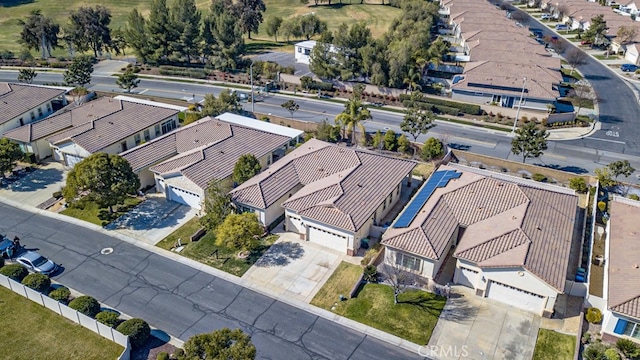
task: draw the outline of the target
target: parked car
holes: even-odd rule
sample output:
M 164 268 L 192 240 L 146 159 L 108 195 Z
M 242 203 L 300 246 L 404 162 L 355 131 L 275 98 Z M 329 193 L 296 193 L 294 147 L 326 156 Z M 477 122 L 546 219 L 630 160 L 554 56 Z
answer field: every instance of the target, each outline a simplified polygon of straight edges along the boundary
M 542 14 L 541 19 L 542 20 L 548 20 L 552 19 L 552 16 L 549 14 Z
M 7 238 L 1 235 L 0 236 L 1 237 L 0 244 L 0 256 L 5 257 L 3 258 L 8 258 L 12 257 L 15 253 L 15 249 L 14 242 Z
M 619 68 L 624 72 L 634 72 L 639 69 L 639 67 L 635 65 L 631 64 L 624 64 Z
M 582 45 L 590 45 L 592 44 L 591 40 L 584 40 L 579 43 Z
M 34 251 L 26 251 L 18 256 L 15 261 L 24 266 L 30 271 L 39 273 L 49 275 L 53 273 L 57 270 L 58 266 L 52 261 L 44 257 L 38 253 Z
M 568 30 L 568 26 L 565 24 L 556 24 L 555 29 L 556 30 Z

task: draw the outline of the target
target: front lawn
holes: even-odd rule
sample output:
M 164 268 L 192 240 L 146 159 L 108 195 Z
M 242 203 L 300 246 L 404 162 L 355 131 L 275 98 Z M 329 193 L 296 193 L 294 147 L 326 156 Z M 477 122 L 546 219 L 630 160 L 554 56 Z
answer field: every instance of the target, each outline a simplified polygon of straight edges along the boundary
M 311 302 L 311 304 L 325 309 L 330 309 L 334 303 L 338 301 L 340 295 L 348 297 L 351 290 L 362 273 L 363 269 L 362 266 L 351 264 L 343 261 L 338 267 L 327 281 L 324 286 L 320 289 Z
M 410 290 L 399 295 L 399 304 L 394 304 L 393 297 L 393 289 L 389 286 L 381 284 L 365 284 L 362 289 L 355 298 L 340 302 L 333 311 L 338 314 L 388 333 L 421 345 L 428 343 L 441 312 L 446 302 L 446 298 L 420 290 Z
M 251 254 L 245 259 L 241 259 L 237 257 L 238 251 L 215 245 L 215 234 L 212 232 L 205 235 L 199 241 L 191 243 L 189 241 L 190 237 L 200 228 L 198 218 L 193 218 L 157 244 L 157 246 L 170 251 L 177 243 L 177 239 L 182 239 L 181 243 L 184 245 L 184 249 L 179 253 L 184 256 L 234 275 L 241 277 L 266 251 L 278 238 L 276 235 L 271 235 L 262 239 L 259 247 L 251 252 Z
M 106 359 L 110 360 L 117 359 L 123 350 L 122 347 L 79 325 L 75 324 L 61 316 L 7 289 L 0 287 L 0 318 L 2 322 L 0 329 L 0 350 L 6 359 Z
M 572 360 L 574 357 L 574 352 L 576 341 L 576 337 L 574 336 L 563 334 L 550 330 L 544 329 L 540 329 L 538 335 L 534 351 L 533 360 Z
M 99 208 L 94 202 L 86 202 L 69 207 L 61 212 L 62 214 L 73 217 L 101 226 L 105 226 L 114 220 L 125 214 L 143 201 L 139 198 L 135 197 L 128 197 L 122 205 L 114 206 L 114 213 L 110 214 L 108 209 Z

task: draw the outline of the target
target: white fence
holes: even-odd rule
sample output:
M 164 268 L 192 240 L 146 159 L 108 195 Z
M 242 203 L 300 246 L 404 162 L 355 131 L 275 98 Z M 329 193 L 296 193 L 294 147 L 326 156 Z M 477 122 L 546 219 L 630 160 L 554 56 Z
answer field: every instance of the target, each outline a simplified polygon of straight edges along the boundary
M 23 285 L 3 275 L 0 275 L 0 285 L 22 296 L 27 298 L 68 319 L 124 347 L 124 350 L 117 360 L 130 360 L 131 347 L 129 343 L 128 337 L 112 328 L 105 325 L 59 302 L 52 299 L 45 295 Z

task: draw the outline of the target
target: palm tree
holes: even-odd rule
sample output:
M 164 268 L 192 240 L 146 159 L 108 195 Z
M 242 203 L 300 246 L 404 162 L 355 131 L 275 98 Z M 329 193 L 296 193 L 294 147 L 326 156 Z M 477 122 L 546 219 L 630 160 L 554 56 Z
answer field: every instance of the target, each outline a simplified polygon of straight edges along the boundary
M 408 86 L 408 91 L 411 92 L 414 90 L 421 90 L 421 86 L 420 84 L 422 77 L 421 71 L 415 67 L 411 67 L 413 68 L 410 68 L 406 76 L 403 80 L 403 84 L 409 85 Z
M 353 96 L 345 105 L 345 110 L 336 116 L 335 123 L 343 128 L 343 138 L 346 138 L 346 131 L 352 131 L 352 144 L 357 145 L 356 128 L 358 128 L 361 132 L 365 133 L 365 129 L 362 123 L 363 122 L 372 118 L 370 111 L 362 103 L 359 97 Z

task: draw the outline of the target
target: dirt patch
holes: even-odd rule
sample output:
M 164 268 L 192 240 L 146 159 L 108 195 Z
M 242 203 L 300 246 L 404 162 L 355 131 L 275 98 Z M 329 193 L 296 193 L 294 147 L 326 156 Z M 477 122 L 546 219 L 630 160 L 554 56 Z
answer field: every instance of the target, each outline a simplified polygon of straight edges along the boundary
M 256 112 L 255 114 L 258 119 L 265 117 L 269 118 L 269 122 L 276 124 L 293 128 L 307 132 L 313 132 L 317 130 L 317 123 L 313 122 L 303 121 L 290 118 L 281 117 L 267 114 L 261 113 Z

